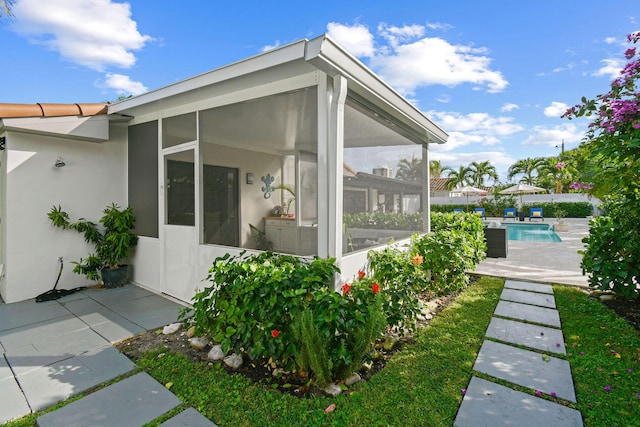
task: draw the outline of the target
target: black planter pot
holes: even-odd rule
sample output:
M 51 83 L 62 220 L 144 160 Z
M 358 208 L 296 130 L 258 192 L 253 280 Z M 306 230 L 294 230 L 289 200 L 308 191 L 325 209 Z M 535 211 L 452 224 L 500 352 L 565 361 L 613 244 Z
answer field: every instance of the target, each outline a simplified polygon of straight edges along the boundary
M 101 270 L 102 281 L 105 288 L 112 288 L 124 286 L 127 282 L 128 265 L 122 265 L 115 269 L 105 268 Z

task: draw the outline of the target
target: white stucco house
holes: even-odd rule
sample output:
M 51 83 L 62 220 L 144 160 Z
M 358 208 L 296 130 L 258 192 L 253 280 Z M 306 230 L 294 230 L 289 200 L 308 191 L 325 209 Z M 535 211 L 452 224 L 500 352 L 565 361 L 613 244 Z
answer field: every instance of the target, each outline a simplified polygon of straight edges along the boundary
M 250 224 L 264 231 L 276 251 L 306 256 L 335 257 L 343 273 L 337 282 L 351 279 L 366 262 L 366 251 L 343 244 L 350 230 L 343 223 L 344 196 L 370 198 L 362 206 L 390 205 L 384 194 L 369 190 L 359 196 L 358 191 L 343 192 L 346 164 L 365 171 L 394 159 L 419 157 L 428 165 L 428 145 L 445 143 L 448 135 L 418 109 L 325 34 L 312 40 L 302 40 L 115 104 L 0 104 L 0 294 L 6 303 L 29 299 L 52 288 L 59 270 L 59 256 L 66 262 L 58 288 L 71 288 L 90 284 L 84 277 L 73 274 L 70 262 L 86 256 L 90 250 L 79 234 L 54 228 L 46 216 L 53 205 L 60 205 L 74 218 L 99 219 L 105 206 L 113 202 L 135 208 L 139 241 L 131 260 L 130 281 L 189 302 L 218 255 L 257 249 Z M 423 231 L 429 230 L 429 179 L 422 189 Z M 277 216 L 278 208 L 291 200 L 288 217 Z M 295 196 L 273 188 L 282 183 L 294 189 Z M 369 241 L 383 246 L 395 233 L 388 231 L 383 239 Z

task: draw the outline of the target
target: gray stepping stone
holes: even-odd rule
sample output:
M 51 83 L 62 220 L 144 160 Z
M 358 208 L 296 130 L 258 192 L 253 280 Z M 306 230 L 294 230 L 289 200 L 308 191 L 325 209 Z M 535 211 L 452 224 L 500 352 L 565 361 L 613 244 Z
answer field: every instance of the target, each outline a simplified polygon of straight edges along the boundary
M 556 309 L 555 299 L 553 295 L 548 294 L 544 294 L 526 291 L 504 288 L 502 293 L 500 299 L 527 304 Z
M 27 415 L 31 412 L 24 395 L 12 375 L 8 378 L 0 379 L 0 407 L 0 424 L 3 424 L 9 420 Z
M 559 314 L 557 310 L 548 308 L 506 301 L 499 301 L 494 314 L 500 316 L 515 319 L 538 323 L 549 326 L 557 327 L 561 326 Z
M 97 427 L 101 426 L 138 427 L 153 420 L 181 404 L 180 400 L 162 385 L 145 373 L 139 373 L 82 398 L 72 403 L 38 418 L 37 422 L 39 427 L 81 427 L 90 426 Z
M 487 337 L 510 343 L 521 345 L 535 349 L 558 354 L 566 354 L 562 330 L 547 327 L 529 324 L 521 322 L 494 317 L 491 321 L 486 333 Z
M 160 423 L 160 427 L 217 427 L 217 425 L 205 417 L 193 408 L 189 408 L 184 411 L 161 424 Z
M 108 307 L 115 312 L 147 330 L 149 330 L 172 323 L 176 322 L 180 312 L 184 308 L 180 305 L 167 299 L 153 294 L 148 296 L 125 301 Z
M 37 342 L 49 339 L 80 330 L 89 329 L 86 324 L 65 310 L 67 315 L 58 317 L 55 321 L 44 321 L 17 328 L 2 332 L 0 332 L 0 338 L 6 351 L 8 352 L 20 347 Z
M 569 363 L 564 360 L 517 348 L 512 346 L 486 340 L 483 344 L 474 365 L 474 370 L 501 379 L 548 394 L 555 392 L 557 397 L 576 403 L 575 392 Z
M 145 331 L 145 329 L 123 317 L 96 301 L 90 298 L 84 298 L 65 303 L 65 307 L 99 334 L 107 340 L 112 343 L 119 341 Z
M 34 411 L 44 409 L 58 402 L 66 399 L 133 370 L 135 366 L 128 358 L 120 353 L 114 347 L 108 346 L 103 348 L 93 350 L 81 355 L 74 356 L 46 366 L 41 366 L 23 374 L 19 374 L 17 378 L 30 405 Z
M 144 298 L 155 294 L 138 286 L 128 284 L 122 287 L 109 289 L 100 288 L 92 289 L 89 291 L 85 291 L 87 296 L 95 300 L 108 307 L 140 298 Z
M 581 413 L 574 409 L 493 383 L 476 377 L 472 377 L 454 423 L 458 427 L 486 427 L 507 426 L 530 427 L 583 427 Z
M 36 304 L 34 299 L 13 303 L 0 305 L 0 331 L 4 331 L 32 324 L 51 320 L 62 316 L 69 315 L 69 311 L 55 301 L 49 301 Z
M 515 281 L 517 280 L 507 279 L 504 286 L 506 288 L 537 292 L 549 294 L 553 294 L 553 289 L 551 285 L 529 282 Z

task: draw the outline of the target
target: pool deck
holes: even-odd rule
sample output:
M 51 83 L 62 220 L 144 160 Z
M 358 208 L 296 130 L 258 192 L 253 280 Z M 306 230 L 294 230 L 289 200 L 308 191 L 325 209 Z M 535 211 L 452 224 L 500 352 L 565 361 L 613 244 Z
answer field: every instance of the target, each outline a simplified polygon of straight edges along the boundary
M 588 236 L 588 219 L 564 219 L 569 226 L 569 232 L 557 232 L 563 242 L 537 242 L 508 240 L 508 253 L 506 258 L 488 258 L 480 263 L 475 270 L 476 274 L 544 283 L 556 283 L 584 287 L 588 287 L 588 278 L 582 274 L 580 266 L 582 256 L 576 251 L 584 249 L 582 238 Z M 553 224 L 557 221 L 553 218 L 545 218 L 544 224 Z M 487 218 L 488 221 L 496 220 L 502 222 L 502 218 Z M 519 224 L 529 224 L 528 220 Z

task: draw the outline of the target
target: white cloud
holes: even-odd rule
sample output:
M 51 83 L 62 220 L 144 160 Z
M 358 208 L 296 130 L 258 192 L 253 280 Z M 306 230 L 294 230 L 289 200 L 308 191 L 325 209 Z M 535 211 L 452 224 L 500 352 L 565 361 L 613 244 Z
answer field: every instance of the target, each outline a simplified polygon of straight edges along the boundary
M 605 43 L 608 44 L 614 44 L 618 42 L 617 38 L 615 37 L 606 37 L 604 40 Z
M 489 92 L 499 92 L 505 89 L 508 84 L 502 73 L 491 69 L 491 60 L 488 56 L 488 48 L 477 48 L 472 45 L 454 45 L 441 38 L 433 37 L 424 37 L 426 27 L 418 25 L 409 25 L 401 27 L 390 26 L 383 23 L 378 26 L 378 34 L 381 39 L 377 48 L 373 36 L 365 26 L 358 24 L 351 26 L 331 22 L 328 26 L 328 34 L 356 56 L 370 58 L 370 66 L 392 86 L 406 96 L 412 96 L 416 88 L 421 86 L 439 84 L 451 87 L 466 83 L 476 84 L 476 89 L 484 88 Z
M 262 51 L 265 52 L 276 48 L 280 46 L 281 44 L 280 40 L 276 40 L 275 44 L 273 45 L 267 45 L 262 48 Z
M 544 116 L 549 117 L 559 118 L 566 112 L 569 107 L 567 104 L 560 102 L 553 101 L 551 104 L 544 109 Z
M 466 166 L 472 162 L 479 162 L 488 161 L 498 169 L 502 166 L 511 166 L 516 160 L 507 153 L 499 151 L 462 152 L 458 153 L 440 152 L 435 151 L 429 155 L 431 160 L 439 160 L 443 165 L 456 168 L 461 165 Z
M 334 39 L 352 54 L 359 57 L 370 57 L 375 53 L 374 42 L 374 38 L 367 27 L 360 24 L 356 24 L 352 26 L 348 26 L 341 24 L 332 22 L 327 25 L 328 35 Z
M 533 129 L 533 133 L 521 144 L 527 146 L 541 146 L 554 147 L 560 145 L 564 140 L 565 146 L 576 143 L 575 144 L 579 143 L 584 135 L 584 131 L 579 129 L 575 124 L 565 124 L 563 125 L 550 128 L 542 126 L 535 126 Z
M 139 95 L 148 91 L 148 88 L 144 86 L 141 82 L 136 82 L 131 80 L 130 77 L 125 75 L 112 73 L 105 74 L 105 81 L 98 86 L 114 90 L 119 95 Z
M 465 145 L 478 144 L 489 146 L 499 144 L 501 138 L 507 137 L 523 130 L 523 127 L 513 122 L 513 118 L 509 117 L 494 117 L 486 113 L 472 113 L 464 115 L 456 112 L 443 112 L 431 111 L 426 114 L 435 121 L 444 129 L 449 133 L 448 143 L 440 147 L 441 151 L 449 151 Z
M 70 61 L 101 72 L 108 66 L 116 66 L 122 68 L 129 68 L 135 64 L 136 58 L 132 51 L 142 49 L 152 38 L 139 32 L 135 21 L 131 19 L 131 12 L 129 3 L 116 3 L 109 0 L 21 0 L 14 5 L 15 20 L 12 28 L 17 32 L 29 38 L 33 43 L 42 44 L 55 51 L 59 52 L 61 56 Z
M 617 59 L 604 59 L 599 62 L 605 64 L 591 75 L 599 77 L 606 76 L 615 79 L 619 77 L 620 72 L 624 66 L 624 61 Z
M 509 112 L 520 108 L 519 105 L 512 103 L 507 103 L 503 105 L 500 110 L 502 112 Z

